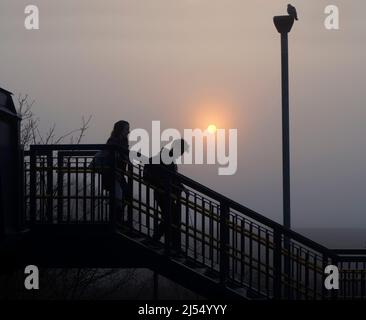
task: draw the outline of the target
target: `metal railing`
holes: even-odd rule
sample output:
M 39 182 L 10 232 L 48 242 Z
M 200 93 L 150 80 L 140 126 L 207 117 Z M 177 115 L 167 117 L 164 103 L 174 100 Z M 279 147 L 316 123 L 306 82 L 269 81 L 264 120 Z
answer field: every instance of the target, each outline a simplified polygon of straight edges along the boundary
M 273 299 L 364 299 L 366 295 L 365 289 L 366 281 L 366 250 L 348 251 L 330 250 L 321 245 L 286 228 L 275 222 L 180 174 L 167 173 L 172 179 L 163 188 L 145 181 L 143 177 L 143 166 L 129 164 L 124 172 L 119 172 L 118 166 L 114 161 L 105 166 L 115 178 L 119 174 L 124 175 L 128 187 L 121 206 L 116 200 L 114 183 L 109 191 L 103 189 L 100 170 L 93 165 L 94 155 L 101 150 L 109 150 L 114 155 L 121 150 L 105 145 L 34 145 L 25 154 L 24 174 L 25 210 L 24 220 L 28 225 L 43 224 L 109 224 L 114 231 L 118 229 L 118 221 L 122 222 L 123 226 L 152 238 L 159 223 L 166 220 L 167 226 L 164 236 L 164 243 L 167 256 L 172 253 L 172 243 L 178 244 L 182 254 L 194 265 L 205 267 L 207 271 L 207 276 L 217 277 L 222 285 L 246 288 L 251 295 Z M 324 268 L 330 264 L 337 265 L 340 270 L 340 290 L 326 290 L 324 286 Z M 166 206 L 171 214 L 161 216 L 161 205 Z M 164 196 L 164 203 L 157 203 L 156 198 L 159 194 Z

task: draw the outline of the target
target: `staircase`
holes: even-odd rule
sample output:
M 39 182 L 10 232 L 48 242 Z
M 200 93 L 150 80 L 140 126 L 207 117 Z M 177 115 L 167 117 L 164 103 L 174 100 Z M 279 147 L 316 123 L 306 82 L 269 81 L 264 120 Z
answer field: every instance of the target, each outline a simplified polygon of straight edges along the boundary
M 143 180 L 143 166 L 130 164 L 124 174 L 128 182 L 129 193 L 134 196 L 125 198 L 123 218 L 119 216 L 113 191 L 109 193 L 101 188 L 101 179 L 97 169 L 90 165 L 96 152 L 103 149 L 116 152 L 113 147 L 104 145 L 34 145 L 24 155 L 24 197 L 25 209 L 21 221 L 24 228 L 34 237 L 54 229 L 64 239 L 70 237 L 75 227 L 80 238 L 80 229 L 99 228 L 106 239 L 113 238 L 114 252 L 130 252 L 129 259 L 137 259 L 139 263 L 208 298 L 225 297 L 231 299 L 360 299 L 366 298 L 366 250 L 331 250 L 267 218 L 179 173 L 173 177 L 186 187 L 178 198 L 171 191 L 178 186 L 168 185 L 162 191 Z M 168 220 L 168 229 L 161 242 L 153 241 L 152 236 L 161 218 L 160 209 L 154 200 L 154 192 L 164 192 L 167 205 L 175 215 L 179 215 L 181 223 L 176 226 Z M 338 266 L 340 273 L 340 290 L 326 290 L 324 286 L 324 267 L 331 264 Z M 178 232 L 181 250 L 178 254 L 172 248 L 172 236 Z M 111 263 L 126 263 L 126 257 L 120 258 L 114 253 Z M 116 173 L 115 163 L 107 168 Z M 109 256 L 104 256 L 102 263 L 107 263 Z

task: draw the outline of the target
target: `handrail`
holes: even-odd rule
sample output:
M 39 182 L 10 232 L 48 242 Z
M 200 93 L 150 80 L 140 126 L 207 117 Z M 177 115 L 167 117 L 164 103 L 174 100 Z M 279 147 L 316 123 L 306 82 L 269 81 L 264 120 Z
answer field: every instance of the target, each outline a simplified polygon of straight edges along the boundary
M 165 217 L 168 227 L 164 242 L 167 255 L 169 254 L 172 231 L 177 230 L 187 239 L 184 248 L 194 254 L 194 261 L 219 272 L 221 284 L 226 285 L 227 280 L 234 281 L 240 276 L 239 284 L 246 284 L 248 288 L 260 291 L 264 288 L 267 296 L 280 297 L 290 294 L 281 290 L 298 290 L 302 287 L 304 291 L 297 291 L 306 295 L 325 296 L 316 282 L 322 281 L 324 266 L 331 263 L 339 265 L 344 276 L 348 272 L 359 272 L 361 266 L 366 264 L 366 250 L 356 249 L 330 249 L 244 206 L 184 175 L 162 168 L 173 183 L 167 183 L 167 188 L 143 181 L 143 165 L 139 163 L 133 164 L 128 162 L 128 171 L 118 169 L 114 164 L 100 167 L 104 169 L 113 170 L 113 175 L 123 175 L 127 179 L 130 191 L 135 191 L 132 201 L 124 199 L 128 209 L 127 220 L 131 228 L 149 235 L 154 231 L 159 220 L 158 214 L 163 212 L 156 206 L 156 191 L 164 193 L 170 209 L 173 201 L 181 205 L 180 209 L 193 211 L 194 227 L 189 213 L 183 213 L 182 220 L 177 227 L 177 222 L 169 221 L 170 217 Z M 34 211 L 36 198 L 47 207 L 47 201 L 58 200 L 57 221 L 63 221 L 62 200 L 66 199 L 67 206 L 66 213 L 70 222 L 69 212 L 70 200 L 74 203 L 81 199 L 93 201 L 93 197 L 86 194 L 80 196 L 69 191 L 70 175 L 74 175 L 77 187 L 79 174 L 85 183 L 87 174 L 93 180 L 95 176 L 102 177 L 97 170 L 89 164 L 96 152 L 102 150 L 127 151 L 127 149 L 113 145 L 98 144 L 86 145 L 70 145 L 34 145 L 23 154 L 30 157 L 30 165 L 29 169 L 31 185 L 36 185 L 36 175 L 49 178 L 51 182 L 42 181 L 49 187 L 52 183 L 53 175 L 58 182 L 57 193 L 50 195 L 44 188 L 39 194 L 32 187 L 29 195 L 30 206 Z M 115 211 L 111 201 L 116 201 L 112 190 L 108 193 L 98 193 L 98 199 L 109 201 L 109 217 L 101 219 L 115 227 Z M 174 181 L 185 186 L 181 198 L 172 191 Z M 41 223 L 47 218 L 42 210 L 37 217 Z M 150 192 L 153 192 L 153 207 L 149 200 Z M 249 269 L 249 279 L 245 278 L 247 274 L 245 268 Z M 67 182 L 63 188 L 63 176 Z M 196 240 L 200 247 L 197 253 Z M 287 287 L 280 287 L 285 281 Z M 76 218 L 79 213 L 76 205 Z M 141 214 L 145 222 L 141 223 Z M 259 251 L 266 256 L 261 257 Z M 188 246 L 190 236 L 192 241 Z M 301 267 L 305 270 L 303 275 Z M 253 281 L 259 282 L 253 285 Z M 362 290 L 361 296 L 365 296 Z M 52 158 L 58 161 L 53 162 Z
M 366 249 L 332 249 L 333 252 L 339 255 L 366 255 Z
M 166 174 L 179 178 L 182 183 L 211 198 L 217 201 L 218 203 L 225 202 L 230 208 L 235 210 L 242 214 L 246 215 L 250 218 L 279 232 L 285 236 L 299 242 L 308 247 L 314 250 L 319 251 L 331 258 L 337 258 L 337 254 L 332 250 L 294 231 L 287 228 L 280 224 L 229 198 L 223 195 L 222 195 L 210 188 L 205 186 L 198 182 L 181 174 L 166 170 Z M 117 150 L 128 151 L 127 149 L 118 146 L 105 144 L 64 144 L 60 145 L 31 145 L 30 150 L 38 151 L 65 150 Z

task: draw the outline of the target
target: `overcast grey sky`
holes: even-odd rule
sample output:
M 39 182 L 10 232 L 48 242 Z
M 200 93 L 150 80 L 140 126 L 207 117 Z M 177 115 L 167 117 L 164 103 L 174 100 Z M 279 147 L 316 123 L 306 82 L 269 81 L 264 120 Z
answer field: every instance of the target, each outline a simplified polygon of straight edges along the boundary
M 181 168 L 184 173 L 268 217 L 281 221 L 281 116 L 280 83 L 280 41 L 272 21 L 273 15 L 285 13 L 287 1 L 249 0 L 138 0 L 80 1 L 71 0 L 55 1 L 1 0 L 0 5 L 0 86 L 17 93 L 27 93 L 36 100 L 35 110 L 41 119 L 43 129 L 56 122 L 59 133 L 78 127 L 82 115 L 94 115 L 85 143 L 101 143 L 105 141 L 115 120 L 128 119 L 133 127 L 150 129 L 152 120 L 162 120 L 162 128 L 205 128 L 211 122 L 222 128 L 237 128 L 239 139 L 239 162 L 237 175 L 227 177 L 217 176 L 217 168 L 212 166 L 193 166 Z M 365 22 L 366 2 L 362 0 L 337 1 L 333 0 L 291 1 L 297 7 L 300 19 L 290 34 L 290 93 L 291 107 L 292 217 L 294 226 L 364 227 L 366 223 L 366 158 L 365 55 Z M 28 31 L 24 29 L 24 7 L 31 2 L 40 8 L 40 31 Z M 328 32 L 324 27 L 324 8 L 329 4 L 339 5 L 341 30 Z

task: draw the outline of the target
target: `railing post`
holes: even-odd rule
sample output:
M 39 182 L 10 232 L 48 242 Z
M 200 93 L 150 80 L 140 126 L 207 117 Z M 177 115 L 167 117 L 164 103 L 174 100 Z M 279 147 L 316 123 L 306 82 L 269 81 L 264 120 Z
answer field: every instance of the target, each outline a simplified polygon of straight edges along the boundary
M 124 195 L 124 199 L 128 200 L 129 204 L 127 208 L 127 223 L 128 227 L 132 228 L 133 226 L 133 164 L 129 162 L 128 162 L 127 166 L 128 176 L 127 174 L 128 184 L 128 194 L 126 195 Z
M 25 228 L 26 223 L 26 219 L 25 212 L 26 214 L 25 195 L 25 176 L 24 155 L 24 150 L 23 146 L 20 146 L 19 151 L 19 177 L 18 175 L 19 183 L 19 190 L 18 188 L 19 196 L 19 215 L 17 223 L 18 223 L 18 230 L 21 230 Z M 0 184 L 1 186 L 1 182 L 0 180 Z M 0 200 L 0 204 L 1 206 L 1 202 Z M 0 193 L 1 195 L 1 190 Z
M 282 235 L 279 230 L 275 229 L 274 230 L 274 239 L 273 266 L 274 274 L 273 287 L 273 291 L 274 299 L 278 300 L 281 299 L 281 291 L 282 283 L 281 285 L 282 271 Z
M 333 294 L 328 292 L 330 291 L 325 288 L 325 280 L 327 276 L 324 271 L 325 271 L 325 269 L 329 264 L 329 258 L 327 255 L 323 254 L 322 259 L 322 277 L 321 290 L 321 294 L 322 300 L 324 300 L 328 297 L 329 297 L 333 296 L 331 295 Z M 336 290 L 331 290 L 334 291 Z M 332 263 L 333 265 L 333 262 Z
M 33 226 L 35 222 L 36 218 L 36 194 L 37 192 L 36 187 L 37 189 L 36 180 L 36 151 L 32 145 L 30 148 L 30 184 L 29 188 L 30 192 L 30 225 Z
M 229 220 L 229 207 L 225 202 L 221 202 L 220 205 L 220 280 L 221 284 L 225 286 L 227 282 L 227 280 L 229 273 L 229 253 L 228 255 L 229 245 L 228 243 L 229 239 L 229 228 L 228 224 Z
M 283 242 L 284 256 L 283 267 L 284 273 L 283 271 L 285 285 L 284 283 L 284 294 L 287 300 L 288 299 L 293 299 L 293 290 L 291 290 L 291 241 L 289 237 L 288 236 L 284 236 Z
M 331 259 L 332 266 L 333 265 L 337 266 L 340 271 L 339 275 L 340 275 L 342 271 L 339 269 L 338 264 L 338 260 L 336 256 L 334 256 Z M 334 300 L 337 300 L 338 298 L 338 294 L 339 290 L 332 290 L 332 294 L 331 298 Z
M 181 196 L 182 190 L 177 190 L 179 191 L 175 193 L 176 199 L 173 207 L 174 213 L 173 212 L 174 217 L 173 222 L 174 227 L 173 232 L 174 249 L 178 251 L 182 250 L 181 249 L 181 235 L 183 231 L 181 229 L 181 222 L 182 217 L 181 206 Z M 179 187 L 174 186 L 177 188 Z
M 46 194 L 47 199 L 46 204 L 47 202 L 46 208 L 47 222 L 49 223 L 53 223 L 53 155 L 52 151 L 48 151 L 50 152 L 47 152 L 47 171 L 46 176 L 47 182 L 47 189 L 46 187 L 47 196 Z
M 361 280 L 360 291 L 361 299 L 364 300 L 366 296 L 366 276 L 365 278 L 366 269 L 364 268 L 362 269 L 361 270 Z M 365 266 L 365 262 L 362 262 L 363 266 Z M 339 274 L 342 274 L 342 270 L 340 267 L 341 273 Z
M 108 168 L 110 175 L 111 179 L 111 183 L 109 197 L 109 223 L 113 230 L 116 228 L 116 203 L 117 199 L 116 198 L 116 150 L 111 148 L 110 152 L 112 152 L 112 154 L 110 168 Z
M 172 199 L 171 194 L 172 190 L 171 181 L 171 177 L 170 173 L 166 173 L 168 176 L 168 182 L 165 187 L 165 205 L 166 211 L 165 216 L 162 216 L 163 222 L 164 227 L 165 225 L 165 254 L 169 256 L 170 254 L 171 245 L 172 241 L 172 227 L 171 223 L 172 221 L 171 217 L 172 211 Z
M 63 157 L 59 151 L 57 154 L 57 182 L 57 223 L 62 223 L 63 217 L 63 200 L 64 202 L 63 195 L 63 190 L 64 186 L 63 181 L 63 171 L 62 173 L 63 167 Z

